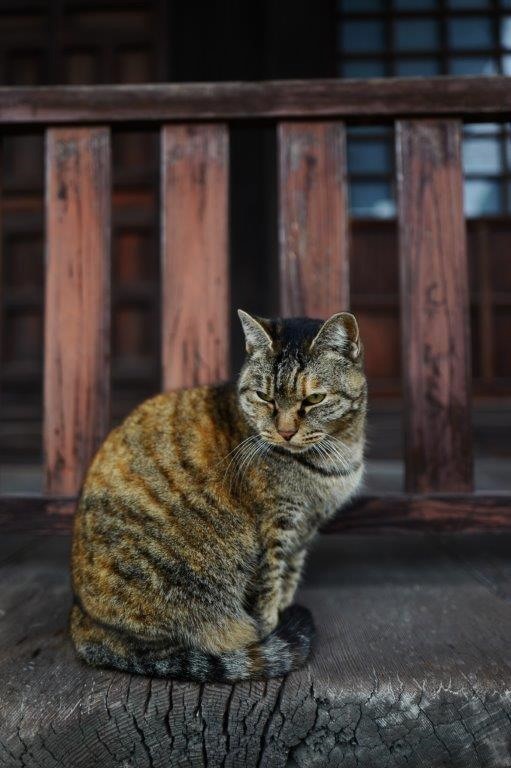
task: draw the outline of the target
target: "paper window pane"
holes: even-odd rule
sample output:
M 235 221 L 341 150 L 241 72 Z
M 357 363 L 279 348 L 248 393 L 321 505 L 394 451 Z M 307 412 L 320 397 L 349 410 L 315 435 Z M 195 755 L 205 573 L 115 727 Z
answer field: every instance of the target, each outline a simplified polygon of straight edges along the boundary
M 500 130 L 500 125 L 496 123 L 474 123 L 472 124 L 466 124 L 463 130 L 466 135 L 477 135 L 498 134 Z
M 395 215 L 395 204 L 390 183 L 382 182 L 369 182 L 353 181 L 350 186 L 349 197 L 350 195 L 350 206 L 352 214 L 360 217 L 365 216 L 377 218 L 389 218 Z
M 359 173 L 371 173 L 382 174 L 391 172 L 391 149 L 388 143 L 384 140 L 362 141 L 348 141 L 347 154 L 349 172 L 354 174 Z
M 464 190 L 464 205 L 466 215 L 472 217 L 502 213 L 502 193 L 501 186 L 499 181 L 469 179 L 465 181 Z
M 396 61 L 395 68 L 396 75 L 405 77 L 416 76 L 432 76 L 440 74 L 440 64 L 438 60 L 432 59 L 424 59 L 400 59 Z
M 504 16 L 500 21 L 500 41 L 503 48 L 511 49 L 511 16 Z
M 439 40 L 439 31 L 437 22 L 434 20 L 424 19 L 402 20 L 394 23 L 395 39 L 395 46 L 398 51 L 405 51 L 422 50 L 426 51 L 438 49 Z
M 341 74 L 346 78 L 362 78 L 381 77 L 385 76 L 385 68 L 383 62 L 378 60 L 354 60 L 352 61 L 343 61 L 341 69 Z
M 348 13 L 353 12 L 359 13 L 368 11 L 371 12 L 376 12 L 384 10 L 384 4 L 383 0 L 339 0 L 338 5 L 339 11 Z
M 473 173 L 480 173 L 496 175 L 500 174 L 503 170 L 502 166 L 501 145 L 499 138 L 465 138 L 463 142 L 463 164 L 464 172 L 468 174 Z
M 491 21 L 488 17 L 482 16 L 471 18 L 452 18 L 448 20 L 448 34 L 449 44 L 452 48 L 457 49 L 477 50 L 491 48 L 492 46 Z
M 449 8 L 462 10 L 467 9 L 479 9 L 477 8 L 485 9 L 490 7 L 490 0 L 447 0 L 447 4 Z
M 449 73 L 455 75 L 493 75 L 497 74 L 497 65 L 495 59 L 488 57 L 454 57 L 449 60 Z
M 383 22 L 377 21 L 351 20 L 353 21 L 345 21 L 341 24 L 340 45 L 341 51 L 348 53 L 371 52 L 381 51 L 385 48 L 384 29 Z
M 393 6 L 395 10 L 407 10 L 411 11 L 422 10 L 437 9 L 437 0 L 393 0 Z

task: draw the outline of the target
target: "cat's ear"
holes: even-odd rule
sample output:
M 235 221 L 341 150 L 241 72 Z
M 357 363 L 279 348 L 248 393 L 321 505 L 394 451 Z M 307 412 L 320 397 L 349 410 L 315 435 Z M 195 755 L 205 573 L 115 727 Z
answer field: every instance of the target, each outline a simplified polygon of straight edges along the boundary
M 357 359 L 360 355 L 361 349 L 361 345 L 358 326 L 355 316 L 348 312 L 342 312 L 333 315 L 323 324 L 313 340 L 311 344 L 311 350 L 331 349 L 348 355 L 353 359 Z
M 273 341 L 267 329 L 269 322 L 263 318 L 255 317 L 238 308 L 238 314 L 244 331 L 246 344 L 246 352 L 250 354 L 257 349 L 264 349 L 271 350 L 273 345 Z

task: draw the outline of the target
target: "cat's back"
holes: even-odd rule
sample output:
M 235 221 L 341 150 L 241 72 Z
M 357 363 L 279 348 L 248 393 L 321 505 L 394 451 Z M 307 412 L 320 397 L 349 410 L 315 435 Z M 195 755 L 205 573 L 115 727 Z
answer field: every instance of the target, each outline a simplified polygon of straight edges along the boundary
M 114 515 L 117 525 L 138 523 L 140 518 L 159 527 L 178 514 L 182 524 L 195 513 L 199 515 L 203 506 L 218 510 L 218 514 L 225 513 L 230 503 L 219 481 L 222 459 L 240 439 L 242 427 L 235 406 L 235 393 L 232 384 L 210 387 L 201 387 L 164 393 L 142 403 L 115 429 L 109 434 L 93 460 L 85 481 L 79 506 L 77 529 L 81 518 L 99 516 L 101 521 Z
M 197 474 L 206 471 L 210 474 L 213 465 L 224 448 L 228 449 L 240 427 L 234 406 L 235 395 L 231 384 L 208 386 L 166 392 L 146 400 L 133 410 L 118 427 L 112 430 L 97 453 L 88 472 L 83 492 L 98 490 L 98 484 L 105 483 L 111 488 L 117 483 L 123 486 L 143 478 L 157 480 L 158 473 L 170 480 L 169 471 Z
M 118 618 L 119 604 L 144 604 L 139 626 L 157 626 L 170 620 L 169 595 L 180 585 L 180 589 L 204 591 L 212 577 L 231 586 L 246 578 L 247 562 L 255 557 L 256 543 L 252 516 L 232 499 L 218 479 L 221 461 L 238 439 L 239 426 L 236 414 L 234 388 L 228 385 L 170 392 L 154 397 L 138 406 L 106 439 L 93 460 L 85 481 L 75 521 L 72 554 L 73 587 L 76 597 L 95 617 L 107 622 Z

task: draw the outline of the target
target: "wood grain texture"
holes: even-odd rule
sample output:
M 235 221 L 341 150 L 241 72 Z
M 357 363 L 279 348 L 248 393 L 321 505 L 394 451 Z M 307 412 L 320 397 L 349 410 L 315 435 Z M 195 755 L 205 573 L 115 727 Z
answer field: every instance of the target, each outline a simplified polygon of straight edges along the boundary
M 162 170 L 162 345 L 163 387 L 167 389 L 212 383 L 228 378 L 228 292 L 228 179 L 229 175 L 227 126 L 220 124 L 166 126 L 162 128 L 161 156 Z
M 256 82 L 232 82 L 141 85 L 54 87 L 0 87 L 0 124 L 32 125 L 36 124 L 137 122 L 141 123 L 195 120 L 259 119 L 304 117 L 325 118 L 362 117 L 365 123 L 412 115 L 484 117 L 504 117 L 511 112 L 511 84 L 507 77 L 443 77 L 429 78 L 403 78 L 359 80 L 323 79 Z
M 349 307 L 348 224 L 346 174 L 345 131 L 342 123 L 322 123 L 281 122 L 278 127 L 279 179 L 279 234 L 281 311 L 284 316 L 304 316 L 324 318 Z
M 0 499 L 0 527 L 2 534 L 13 533 L 28 533 L 48 535 L 59 534 L 69 534 L 72 529 L 74 512 L 78 500 L 76 496 L 22 495 L 1 494 Z
M 366 495 L 357 497 L 334 518 L 321 533 L 367 534 L 391 532 L 410 534 L 418 531 L 435 533 L 452 532 L 496 532 L 511 531 L 511 494 L 503 492 L 491 494 L 484 493 L 462 494 L 394 494 Z M 77 497 L 60 497 L 29 495 L 5 495 L 0 495 L 0 527 L 3 532 L 28 532 L 48 534 L 65 534 L 71 530 L 73 513 L 77 501 Z
M 491 494 L 480 493 L 464 494 L 387 494 L 357 497 L 345 508 L 339 511 L 337 515 L 325 529 L 323 533 L 354 533 L 352 534 L 394 532 L 410 534 L 417 531 L 436 533 L 455 533 L 495 532 L 511 530 L 511 494 L 504 492 Z
M 71 600 L 68 570 L 68 539 L 10 543 L 5 536 L 0 542 L 0 568 L 2 627 L 0 641 L 0 763 L 3 767 L 40 766 L 47 768 L 166 768 L 170 766 L 244 768 L 403 768 L 508 768 L 511 737 L 511 700 L 509 694 L 509 638 L 511 634 L 511 569 L 509 564 L 510 534 L 502 537 L 411 537 L 406 548 L 399 537 L 348 539 L 324 536 L 311 556 L 298 600 L 312 609 L 318 631 L 312 657 L 305 668 L 282 679 L 229 685 L 202 685 L 139 677 L 86 667 L 75 656 L 67 634 L 67 618 Z
M 469 491 L 472 486 L 472 446 L 470 396 L 469 300 L 460 147 L 460 124 L 456 121 L 428 121 L 400 121 L 397 126 L 397 147 L 401 289 L 402 363 L 405 394 L 405 439 L 406 487 L 408 491 Z
M 45 313 L 44 415 L 45 489 L 48 494 L 69 496 L 78 493 L 87 466 L 109 425 L 110 238 L 110 138 L 107 128 L 65 128 L 48 130 L 46 141 L 46 217 L 47 235 Z

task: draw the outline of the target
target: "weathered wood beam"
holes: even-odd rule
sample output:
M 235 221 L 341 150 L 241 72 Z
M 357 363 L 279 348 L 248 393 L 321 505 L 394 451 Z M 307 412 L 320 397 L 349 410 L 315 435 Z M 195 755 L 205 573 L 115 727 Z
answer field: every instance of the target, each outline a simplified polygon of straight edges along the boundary
M 163 387 L 169 389 L 211 383 L 228 378 L 229 364 L 228 327 L 229 260 L 228 251 L 228 128 L 222 124 L 165 126 L 162 130 L 161 152 L 162 204 L 162 341 Z
M 44 424 L 45 492 L 50 495 L 74 495 L 78 493 L 87 467 L 109 426 L 110 382 L 109 369 L 110 319 L 110 138 L 108 128 L 51 128 L 46 134 L 46 230 L 47 236 L 45 306 Z
M 317 632 L 311 657 L 303 669 L 268 681 L 247 681 L 237 684 L 194 684 L 91 668 L 77 658 L 68 635 L 69 609 L 72 598 L 68 575 L 69 546 L 66 540 L 0 539 L 1 628 L 0 639 L 0 765 L 4 768 L 219 768 L 354 768 L 510 768 L 511 700 L 509 693 L 509 639 L 511 635 L 511 574 L 509 566 L 510 535 L 498 537 L 414 537 L 406 543 L 390 536 L 352 540 L 324 537 L 313 550 L 297 600 L 311 609 Z
M 408 533 L 413 532 L 495 532 L 511 530 L 511 492 L 496 493 L 452 494 L 389 494 L 357 497 L 324 528 L 324 533 L 351 533 L 356 534 L 386 532 Z M 72 516 L 77 499 L 34 495 L 0 495 L 0 527 L 3 532 L 68 533 L 72 526 Z
M 281 122 L 278 127 L 279 183 L 280 310 L 284 316 L 326 317 L 349 307 L 348 218 L 347 203 L 345 132 L 343 124 L 338 122 Z
M 508 491 L 503 493 L 441 494 L 390 494 L 359 497 L 339 513 L 325 529 L 324 533 L 380 533 L 389 532 L 409 533 L 418 531 L 436 533 L 458 532 L 469 533 L 511 530 L 511 495 Z
M 401 290 L 402 363 L 405 399 L 404 404 L 406 488 L 409 492 L 465 492 L 472 488 L 472 451 L 469 293 L 460 145 L 461 123 L 451 120 L 408 120 L 397 123 L 398 208 Z
M 354 80 L 329 79 L 325 80 L 250 82 L 101 86 L 0 87 L 0 124 L 23 125 L 71 123 L 106 123 L 133 122 L 149 124 L 155 121 L 215 120 L 314 117 L 363 118 L 365 122 L 417 115 L 466 117 L 472 119 L 505 118 L 511 111 L 511 84 L 508 77 L 449 77 Z

